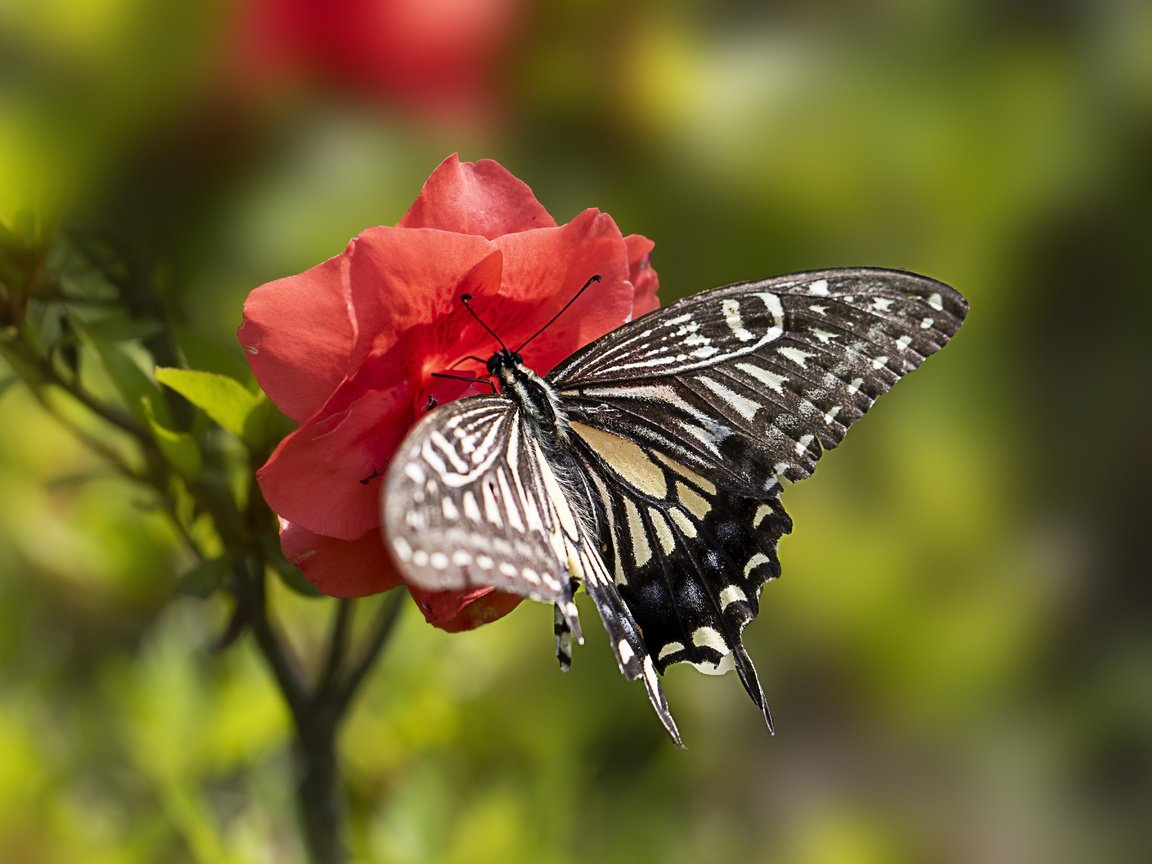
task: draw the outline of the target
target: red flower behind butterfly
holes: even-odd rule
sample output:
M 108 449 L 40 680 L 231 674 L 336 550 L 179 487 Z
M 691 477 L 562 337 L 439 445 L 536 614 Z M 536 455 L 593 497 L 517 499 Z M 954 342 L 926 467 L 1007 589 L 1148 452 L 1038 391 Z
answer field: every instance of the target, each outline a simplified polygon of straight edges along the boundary
M 257 476 L 264 498 L 280 517 L 282 551 L 320 590 L 333 596 L 353 598 L 400 586 L 402 577 L 385 551 L 380 533 L 380 478 L 405 433 L 430 406 L 489 388 L 431 376 L 434 372 L 452 370 L 461 375 L 485 374 L 482 366 L 466 357 L 488 358 L 497 346 L 459 301 L 463 293 L 474 295 L 473 307 L 508 346 L 518 346 L 553 316 L 593 274 L 603 278 L 525 350 L 525 363 L 542 374 L 579 347 L 656 306 L 657 274 L 647 265 L 652 242 L 638 235 L 623 236 L 610 216 L 591 208 L 559 227 L 526 186 L 496 162 L 462 163 L 453 155 L 438 167 L 398 226 L 370 228 L 351 241 L 343 253 L 307 271 L 260 286 L 247 298 L 239 337 L 257 379 L 271 400 L 300 426 L 279 445 Z M 430 622 L 447 630 L 469 629 L 507 614 L 520 599 L 488 588 L 438 593 L 410 588 Z
M 242 0 L 234 6 L 235 21 L 229 55 L 235 83 L 251 88 L 314 81 L 404 107 L 418 114 L 470 122 L 486 120 L 498 106 L 500 65 L 521 31 L 526 7 L 522 0 Z

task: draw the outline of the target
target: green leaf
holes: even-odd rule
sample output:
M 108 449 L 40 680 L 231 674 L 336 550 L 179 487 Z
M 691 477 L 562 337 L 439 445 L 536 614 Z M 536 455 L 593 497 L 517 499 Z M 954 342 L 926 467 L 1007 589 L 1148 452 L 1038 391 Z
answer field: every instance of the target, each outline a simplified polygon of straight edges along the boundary
M 150 423 L 148 412 L 163 425 L 171 424 L 171 418 L 161 390 L 153 380 L 126 350 L 91 333 L 87 322 L 75 316 L 69 318 L 70 325 L 76 329 L 84 345 L 92 351 L 121 397 L 124 405 L 140 423 Z M 149 406 L 147 412 L 143 406 L 146 402 Z
M 249 391 L 235 379 L 217 373 L 157 366 L 155 373 L 156 379 L 179 394 L 206 413 L 212 420 L 237 437 L 245 440 L 245 426 L 249 417 L 260 402 L 260 396 Z
M 167 428 L 158 421 L 153 410 L 152 401 L 143 396 L 142 403 L 145 418 L 155 440 L 166 460 L 185 478 L 193 479 L 199 476 L 202 466 L 202 458 L 199 445 L 193 437 L 185 433 L 173 431 Z

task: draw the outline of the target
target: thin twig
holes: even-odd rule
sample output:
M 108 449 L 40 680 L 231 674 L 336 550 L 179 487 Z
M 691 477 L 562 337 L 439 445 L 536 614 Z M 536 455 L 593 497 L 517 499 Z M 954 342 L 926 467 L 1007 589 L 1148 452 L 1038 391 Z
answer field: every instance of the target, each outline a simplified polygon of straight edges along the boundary
M 338 683 L 349 643 L 355 611 L 354 601 L 347 599 L 338 599 L 336 606 L 336 610 L 330 631 L 327 657 L 317 685 L 315 699 L 320 702 L 338 689 Z
M 376 621 L 372 635 L 359 660 L 351 669 L 335 697 L 335 703 L 338 714 L 343 715 L 364 678 L 378 657 L 394 631 L 405 602 L 407 592 L 402 589 L 393 589 L 384 599 Z
M 268 613 L 263 571 L 256 573 L 252 562 L 242 558 L 233 568 L 235 577 L 231 585 L 232 591 L 243 609 L 246 621 L 261 652 L 278 682 L 298 725 L 305 722 L 310 700 L 307 688 L 285 646 L 280 640 L 272 626 Z

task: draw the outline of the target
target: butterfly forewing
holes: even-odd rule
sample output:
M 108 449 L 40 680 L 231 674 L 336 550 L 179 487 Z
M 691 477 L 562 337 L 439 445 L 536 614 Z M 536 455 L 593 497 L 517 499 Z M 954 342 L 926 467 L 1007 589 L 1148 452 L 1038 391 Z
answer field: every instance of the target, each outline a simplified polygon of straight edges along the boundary
M 425 417 L 405 439 L 387 476 L 383 497 L 385 533 L 408 580 L 430 590 L 491 586 L 535 599 L 570 606 L 572 588 L 568 547 L 582 543 L 589 508 L 581 496 L 566 494 L 554 468 L 541 454 L 540 443 L 513 402 L 492 394 L 451 402 Z
M 954 289 L 932 280 L 899 271 L 861 269 L 822 271 L 730 286 L 698 294 L 643 317 L 582 349 L 547 376 L 560 394 L 570 417 L 668 452 L 690 467 L 746 495 L 770 494 L 782 475 L 794 481 L 810 475 L 822 449 L 837 446 L 849 425 L 865 413 L 876 398 L 946 343 L 962 321 L 968 305 Z

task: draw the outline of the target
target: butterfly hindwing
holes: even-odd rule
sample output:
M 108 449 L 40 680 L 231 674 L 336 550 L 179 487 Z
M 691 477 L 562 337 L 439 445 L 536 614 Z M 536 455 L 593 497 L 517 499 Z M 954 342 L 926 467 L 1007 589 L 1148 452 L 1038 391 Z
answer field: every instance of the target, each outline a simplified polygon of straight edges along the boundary
M 566 494 L 556 469 L 542 454 L 539 442 L 514 402 L 494 394 L 454 401 L 429 414 L 410 432 L 394 458 L 396 469 L 388 472 L 382 498 L 385 535 L 408 580 L 431 591 L 487 586 L 556 604 L 563 626 L 581 641 L 572 597 L 574 573 L 570 572 L 570 549 L 586 543 L 587 506 L 581 496 Z
M 764 500 L 731 496 L 707 479 L 665 454 L 634 446 L 580 423 L 572 423 L 574 446 L 596 490 L 605 558 L 618 590 L 639 624 L 658 672 L 675 662 L 689 662 L 704 671 L 723 671 L 734 665 L 748 693 L 772 724 L 754 666 L 741 641 L 742 629 L 757 613 L 761 585 L 780 574 L 776 550 L 778 539 L 792 528 L 777 496 Z

